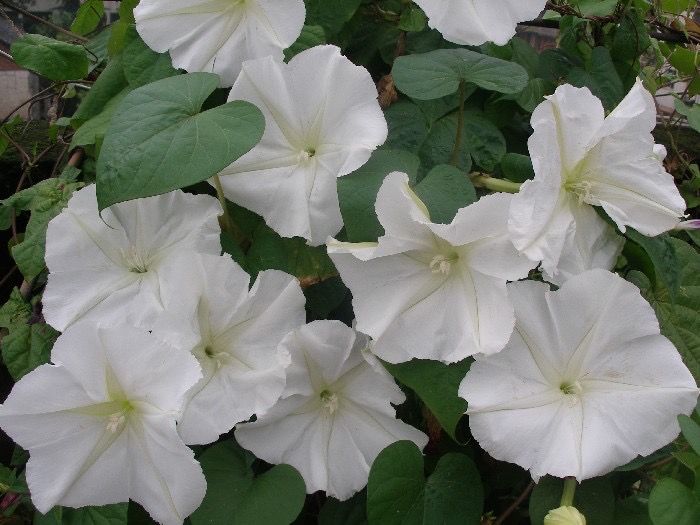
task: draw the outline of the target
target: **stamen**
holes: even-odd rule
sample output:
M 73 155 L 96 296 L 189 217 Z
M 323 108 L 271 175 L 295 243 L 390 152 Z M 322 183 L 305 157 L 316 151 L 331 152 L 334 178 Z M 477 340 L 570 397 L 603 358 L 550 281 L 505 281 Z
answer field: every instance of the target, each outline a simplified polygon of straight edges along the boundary
M 109 417 L 106 428 L 112 433 L 116 433 L 119 428 L 123 425 L 126 419 L 125 415 L 125 411 L 122 411 L 111 414 Z
M 141 255 L 137 250 L 136 246 L 132 245 L 129 249 L 128 255 L 123 248 L 120 248 L 120 254 L 126 265 L 130 268 L 132 272 L 139 273 L 146 273 L 148 270 L 147 266 L 147 262 Z
M 583 392 L 583 387 L 578 380 L 573 383 L 563 383 L 560 385 L 560 389 L 565 395 L 567 399 L 568 406 L 571 408 L 577 405 Z
M 452 260 L 448 260 L 444 255 L 436 255 L 431 261 L 429 266 L 433 273 L 441 273 L 447 275 L 450 273 L 451 269 Z
M 328 390 L 324 390 L 320 395 L 323 405 L 329 412 L 331 415 L 338 409 L 339 401 L 337 395 L 333 393 Z
M 577 195 L 579 199 L 579 204 L 582 204 L 585 200 L 590 198 L 592 186 L 591 182 L 586 180 L 582 180 L 576 182 L 568 183 L 564 186 L 567 190 Z

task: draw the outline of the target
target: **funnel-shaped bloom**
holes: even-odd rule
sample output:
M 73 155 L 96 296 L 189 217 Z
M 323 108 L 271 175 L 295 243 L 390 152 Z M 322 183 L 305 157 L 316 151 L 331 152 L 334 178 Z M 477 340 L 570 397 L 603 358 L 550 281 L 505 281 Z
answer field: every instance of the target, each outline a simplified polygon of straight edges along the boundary
M 411 440 L 422 448 L 427 444 L 427 436 L 396 418 L 392 404 L 401 404 L 406 398 L 381 365 L 367 350 L 368 338 L 338 321 L 315 321 L 288 334 L 280 345 L 280 351 L 291 359 L 287 372 L 287 383 L 281 399 L 272 409 L 254 422 L 239 425 L 234 433 L 237 441 L 260 458 L 272 463 L 285 463 L 294 466 L 304 478 L 308 494 L 322 489 L 329 495 L 344 501 L 366 485 L 371 465 L 381 450 L 397 440 Z
M 421 7 L 427 16 L 429 26 L 439 31 L 447 41 L 465 45 L 479 45 L 489 41 L 502 45 L 506 44 L 515 33 L 517 23 L 536 18 L 545 6 L 547 0 L 415 0 L 415 3 Z
M 221 172 L 221 182 L 227 198 L 263 216 L 270 227 L 284 237 L 302 236 L 313 245 L 323 244 L 328 236 L 336 234 L 343 225 L 337 197 L 336 178 L 354 171 L 366 162 L 374 149 L 387 138 L 387 125 L 377 101 L 377 91 L 368 71 L 344 58 L 336 46 L 316 46 L 297 55 L 287 64 L 268 58 L 246 62 L 241 74 L 230 92 L 229 100 L 244 100 L 259 106 L 266 119 L 265 132 L 259 144 Z
M 470 427 L 473 435 L 484 449 L 495 458 L 517 464 L 530 471 L 535 480 L 547 473 L 558 477 L 575 476 L 579 481 L 604 474 L 640 455 L 646 456 L 673 440 L 679 434 L 678 413 L 689 414 L 695 406 L 698 394 L 695 381 L 670 341 L 661 335 L 653 309 L 641 296 L 637 288 L 615 274 L 602 270 L 591 270 L 570 279 L 556 292 L 550 292 L 546 284 L 531 282 L 509 284 L 509 291 L 515 307 L 516 327 L 504 351 L 491 356 L 478 356 L 459 388 L 459 395 L 467 400 Z
M 655 125 L 655 106 L 651 96 L 638 81 L 618 107 L 605 118 L 602 104 L 588 89 L 563 85 L 534 111 L 531 121 L 534 131 L 528 142 L 536 178 L 525 183 L 514 199 L 510 212 L 509 227 L 515 246 L 533 260 L 541 260 L 543 269 L 550 275 L 557 274 L 560 257 L 581 257 L 566 248 L 596 243 L 575 241 L 570 238 L 591 227 L 591 222 L 598 222 L 597 230 L 609 230 L 602 219 L 580 209 L 592 205 L 601 206 L 623 233 L 628 225 L 645 235 L 655 236 L 677 225 L 685 209 L 685 204 L 670 174 L 666 173 L 660 159 L 665 152 L 654 143 L 651 131 Z M 602 259 L 611 260 L 617 247 L 614 242 L 602 240 L 608 255 Z M 610 231 L 600 234 L 610 238 Z M 582 217 L 585 224 L 578 224 Z
M 414 358 L 456 362 L 478 352 L 493 353 L 502 350 L 509 338 L 514 324 L 513 309 L 506 290 L 506 281 L 524 278 L 536 264 L 517 253 L 508 236 L 507 219 L 511 195 L 497 194 L 484 197 L 475 203 L 459 210 L 451 224 L 433 224 L 424 205 L 409 187 L 407 174 L 395 172 L 387 176 L 377 196 L 376 212 L 386 234 L 376 243 L 342 243 L 331 239 L 328 243 L 328 252 L 352 294 L 358 329 L 377 340 L 372 352 L 392 364 Z
M 243 61 L 268 56 L 282 61 L 283 50 L 291 45 L 300 35 L 305 20 L 305 8 L 303 0 L 141 0 L 134 10 L 137 31 L 148 46 L 160 53 L 169 51 L 175 67 L 191 72 L 211 72 L 220 75 L 222 88 L 231 86 L 240 72 Z
M 249 292 L 250 276 L 227 256 L 197 255 L 182 258 L 163 274 L 164 292 L 162 296 L 166 314 L 160 317 L 154 328 L 154 333 L 192 351 L 202 367 L 204 376 L 189 394 L 177 429 L 186 444 L 204 444 L 212 442 L 239 422 L 247 420 L 254 414 L 261 415 L 277 401 L 285 384 L 285 362 L 278 357 L 277 346 L 285 335 L 305 322 L 304 297 L 298 282 L 293 276 L 276 270 L 261 271 Z
M 160 523 L 178 525 L 201 504 L 206 488 L 203 473 L 192 452 L 179 438 L 176 428 L 176 419 L 186 392 L 201 376 L 200 368 L 191 354 L 164 344 L 150 334 L 125 325 L 111 328 L 99 328 L 94 323 L 83 322 L 70 327 L 56 342 L 52 352 L 53 365 L 42 365 L 21 379 L 0 409 L 0 427 L 31 454 L 26 471 L 32 500 L 39 511 L 46 514 L 54 505 L 76 507 L 124 502 L 130 498 L 139 503 Z
M 177 191 L 163 195 L 119 203 L 98 214 L 95 186 L 91 185 L 74 193 L 66 209 L 49 223 L 47 231 L 46 262 L 50 273 L 43 299 L 45 318 L 50 325 L 61 331 L 81 318 L 93 319 L 104 325 L 123 322 L 127 318 L 137 325 L 148 325 L 162 309 L 160 273 L 177 255 L 193 251 L 220 254 L 220 231 L 217 216 L 221 214 L 221 206 L 215 198 L 205 195 L 192 195 Z

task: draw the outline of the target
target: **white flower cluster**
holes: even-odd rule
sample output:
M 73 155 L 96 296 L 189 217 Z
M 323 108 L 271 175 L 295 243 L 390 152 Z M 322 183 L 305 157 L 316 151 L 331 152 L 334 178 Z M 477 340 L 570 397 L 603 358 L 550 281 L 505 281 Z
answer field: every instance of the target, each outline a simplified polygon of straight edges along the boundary
M 61 332 L 50 360 L 20 380 L 0 410 L 0 426 L 30 453 L 26 476 L 36 508 L 45 513 L 55 505 L 78 506 L 137 500 L 161 524 L 180 524 L 202 501 L 207 483 L 188 445 L 211 443 L 234 427 L 237 441 L 267 462 L 292 464 L 300 471 L 308 487 L 345 500 L 366 484 L 370 466 L 383 447 L 403 438 L 425 447 L 428 437 L 396 418 L 393 406 L 405 398 L 374 355 L 395 364 L 417 358 L 453 363 L 475 355 L 475 361 L 458 391 L 467 402 L 471 433 L 492 456 L 524 466 L 537 478 L 545 474 L 583 479 L 605 473 L 672 440 L 679 430 L 675 415 L 692 411 L 698 394 L 695 382 L 670 342 L 661 335 L 655 314 L 634 286 L 610 272 L 623 241 L 591 206 L 600 206 L 623 232 L 627 225 L 651 236 L 677 226 L 685 205 L 661 162 L 664 152 L 653 143 L 654 106 L 640 82 L 606 119 L 601 104 L 588 90 L 563 85 L 534 111 L 529 146 L 536 175 L 517 195 L 493 194 L 459 210 L 451 224 L 435 224 L 401 172 L 388 174 L 377 196 L 376 213 L 386 233 L 375 243 L 344 243 L 331 238 L 342 229 L 335 179 L 356 170 L 386 138 L 387 129 L 369 73 L 343 57 L 335 46 L 318 46 L 282 63 L 282 50 L 297 39 L 305 17 L 303 0 L 142 0 L 134 12 L 141 36 L 156 51 L 170 51 L 177 68 L 218 72 L 232 99 L 248 100 L 262 109 L 267 125 L 261 142 L 220 174 L 226 197 L 256 212 L 282 236 L 304 236 L 312 246 L 327 243 L 329 252 L 352 296 L 358 332 L 334 320 L 305 324 L 304 297 L 296 278 L 276 270 L 262 271 L 251 288 L 248 274 L 221 251 L 217 218 L 222 209 L 214 198 L 180 192 L 118 204 L 98 215 L 94 185 L 80 190 L 48 227 L 46 253 L 49 276 L 43 299 L 46 321 Z M 416 0 L 447 39 L 460 43 L 506 42 L 517 21 L 538 15 L 543 0 L 473 2 Z M 562 288 L 554 292 L 544 283 L 520 282 L 540 263 L 545 277 Z M 470 28 L 453 22 L 472 19 Z

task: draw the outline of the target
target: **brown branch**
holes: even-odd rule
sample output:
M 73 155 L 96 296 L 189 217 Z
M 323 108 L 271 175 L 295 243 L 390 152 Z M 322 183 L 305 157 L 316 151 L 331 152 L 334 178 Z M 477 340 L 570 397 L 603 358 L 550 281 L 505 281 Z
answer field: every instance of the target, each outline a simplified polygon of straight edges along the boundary
M 533 489 L 535 485 L 534 481 L 531 481 L 526 487 L 520 495 L 516 499 L 498 518 L 493 525 L 502 525 L 510 514 L 512 514 L 525 500 Z
M 68 36 L 75 40 L 82 42 L 87 42 L 89 39 L 71 32 L 44 19 L 18 6 L 13 4 L 7 0 L 0 0 L 0 4 L 4 5 L 10 9 L 20 13 L 25 16 L 45 25 L 56 31 Z

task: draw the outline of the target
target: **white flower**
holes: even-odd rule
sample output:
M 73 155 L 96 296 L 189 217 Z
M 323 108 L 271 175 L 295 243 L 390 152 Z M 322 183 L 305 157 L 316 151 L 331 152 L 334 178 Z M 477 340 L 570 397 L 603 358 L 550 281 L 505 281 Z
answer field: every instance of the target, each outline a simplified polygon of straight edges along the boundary
M 39 511 L 46 514 L 54 505 L 76 507 L 124 502 L 130 498 L 139 503 L 160 523 L 176 525 L 196 509 L 204 497 L 206 482 L 192 452 L 180 439 L 176 430 L 176 418 L 186 391 L 202 376 L 197 362 L 189 353 L 167 346 L 149 334 L 128 326 L 102 328 L 84 321 L 73 326 L 57 339 L 52 352 L 53 365 L 43 365 L 21 378 L 0 410 L 0 425 L 9 436 L 31 453 L 26 472 L 32 500 Z
M 428 23 L 430 27 L 438 30 L 446 40 L 463 45 L 478 45 L 491 41 L 499 45 L 504 45 L 514 36 L 517 23 L 536 18 L 545 7 L 547 0 L 416 0 L 416 4 L 420 6 L 428 17 Z
M 541 260 L 543 269 L 551 275 L 557 274 L 560 257 L 580 257 L 568 247 L 597 244 L 570 240 L 572 236 L 585 234 L 590 238 L 593 230 L 601 230 L 601 235 L 611 239 L 610 227 L 594 214 L 581 210 L 591 205 L 601 206 L 622 232 L 629 225 L 645 235 L 654 236 L 671 229 L 678 224 L 686 206 L 674 183 L 672 176 L 665 172 L 660 160 L 664 153 L 654 144 L 651 132 L 655 125 L 655 106 L 651 96 L 638 81 L 618 107 L 605 119 L 602 103 L 586 89 L 563 85 L 534 111 L 531 122 L 535 131 L 528 142 L 536 178 L 523 184 L 511 207 L 509 227 L 515 246 L 533 260 Z M 608 254 L 601 259 L 611 261 L 617 248 L 614 242 L 603 240 Z
M 670 341 L 661 335 L 653 309 L 641 296 L 637 288 L 615 274 L 602 270 L 591 270 L 570 279 L 556 292 L 550 292 L 546 284 L 522 281 L 508 286 L 515 307 L 516 327 L 504 351 L 492 356 L 478 356 L 459 388 L 459 395 L 468 401 L 469 425 L 474 437 L 487 452 L 498 459 L 515 463 L 529 470 L 535 480 L 546 474 L 562 477 L 575 476 L 579 481 L 604 474 L 640 455 L 646 456 L 673 440 L 679 433 L 677 413 L 689 414 L 695 406 L 698 394 L 695 381 Z
M 305 20 L 305 8 L 303 0 L 142 0 L 134 10 L 136 28 L 144 42 L 154 50 L 161 53 L 169 51 L 175 67 L 191 72 L 212 72 L 220 75 L 222 88 L 231 86 L 240 72 L 242 63 L 246 60 L 269 56 L 282 61 L 283 50 L 293 44 L 300 35 Z
M 274 270 L 261 272 L 249 292 L 250 276 L 227 256 L 200 255 L 180 258 L 162 277 L 164 284 L 163 302 L 167 313 L 159 318 L 153 333 L 193 352 L 205 375 L 189 393 L 177 430 L 186 444 L 204 444 L 212 442 L 239 422 L 247 420 L 254 414 L 261 415 L 277 401 L 285 385 L 285 363 L 278 357 L 277 346 L 285 335 L 305 322 L 304 297 L 297 279 L 283 272 Z
M 328 241 L 328 252 L 352 294 L 358 330 L 377 340 L 372 352 L 392 364 L 416 358 L 455 362 L 478 352 L 493 353 L 502 350 L 509 338 L 514 324 L 513 309 L 506 290 L 506 281 L 524 278 L 535 264 L 515 250 L 508 236 L 507 217 L 511 196 L 506 194 L 489 195 L 460 210 L 450 225 L 432 223 L 425 207 L 408 185 L 408 176 L 396 171 L 387 176 L 377 196 L 376 212 L 386 234 L 376 243 L 342 243 L 332 239 Z
M 427 436 L 397 419 L 390 403 L 401 404 L 406 397 L 376 359 L 367 351 L 368 339 L 338 321 L 315 321 L 288 334 L 280 345 L 280 351 L 290 357 L 291 363 L 287 369 L 287 383 L 280 402 L 255 422 L 239 425 L 234 433 L 237 441 L 260 458 L 272 463 L 285 463 L 294 466 L 304 478 L 308 494 L 322 489 L 329 495 L 344 501 L 366 485 L 371 464 L 382 449 L 397 440 L 411 440 L 422 448 L 427 444 Z
M 158 196 L 118 203 L 98 214 L 94 184 L 74 193 L 66 209 L 49 223 L 47 231 L 46 262 L 50 273 L 43 297 L 43 312 L 48 324 L 61 331 L 81 318 L 97 320 L 103 325 L 122 322 L 128 318 L 136 324 L 148 325 L 163 308 L 160 296 L 160 272 L 178 254 L 195 251 L 220 254 L 220 232 L 217 216 L 222 213 L 220 204 L 215 198 L 205 195 L 192 195 L 177 191 Z
M 309 240 L 311 245 L 321 245 L 328 236 L 337 233 L 343 225 L 337 197 L 336 178 L 354 171 L 366 162 L 374 149 L 387 138 L 387 125 L 377 101 L 377 91 L 369 73 L 362 67 L 353 65 L 335 46 L 317 46 L 298 54 L 287 64 L 267 58 L 246 62 L 241 74 L 230 92 L 229 100 L 245 100 L 259 107 L 266 118 L 266 128 L 260 143 L 222 172 L 221 182 L 227 198 L 263 216 L 270 227 L 284 237 L 300 236 Z

